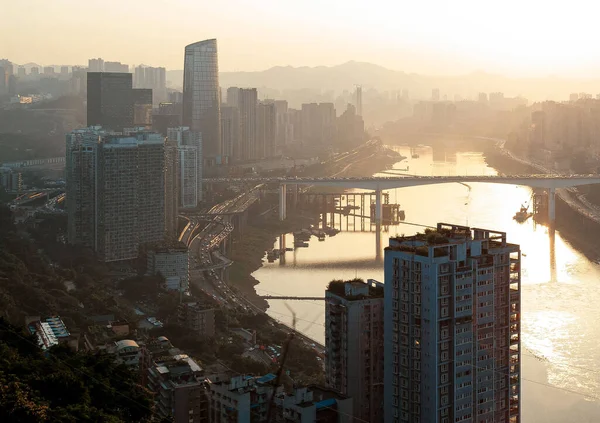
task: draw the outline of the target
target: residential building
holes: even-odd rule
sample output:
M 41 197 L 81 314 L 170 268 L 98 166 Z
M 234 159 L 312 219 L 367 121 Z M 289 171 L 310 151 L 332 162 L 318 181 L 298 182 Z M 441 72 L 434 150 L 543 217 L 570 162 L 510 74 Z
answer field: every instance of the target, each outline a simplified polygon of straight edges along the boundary
M 38 66 L 32 66 L 30 70 L 30 74 L 34 77 L 38 77 L 40 73 L 40 70 Z
M 165 141 L 165 233 L 167 241 L 177 239 L 179 235 L 178 230 L 178 224 L 180 188 L 179 155 L 177 143 L 172 141 L 167 137 Z
M 189 254 L 187 246 L 180 242 L 174 242 L 172 243 L 156 244 L 148 247 L 146 252 L 147 256 L 147 265 L 146 274 L 151 275 L 161 274 L 165 279 L 167 288 L 172 290 L 187 291 L 189 288 Z
M 258 104 L 257 113 L 257 123 L 256 150 L 255 157 L 261 159 L 275 156 L 277 153 L 276 138 L 276 109 L 274 103 L 268 103 L 262 102 Z
M 311 103 L 302 105 L 301 118 L 301 135 L 303 144 L 313 146 L 325 146 L 330 145 L 334 142 L 336 134 L 336 112 L 333 103 Z
M 123 64 L 119 62 L 111 62 L 108 61 L 104 62 L 103 72 L 125 73 L 129 73 L 129 67 L 127 64 Z
M 116 131 L 120 131 L 124 128 L 133 126 L 134 122 L 134 111 L 132 93 L 132 75 L 128 73 L 87 72 L 87 122 L 88 126 L 99 126 Z
M 89 59 L 88 62 L 88 68 L 89 72 L 104 72 L 104 60 L 100 58 L 96 58 L 98 59 Z
M 135 67 L 133 77 L 133 87 L 137 88 L 152 89 L 154 96 L 154 104 L 158 104 L 167 100 L 166 81 L 166 69 L 163 67 L 153 67 L 140 65 Z
M 357 114 L 354 106 L 348 103 L 346 111 L 342 115 L 337 118 L 337 144 L 341 146 L 354 146 L 362 143 L 365 139 L 364 121 L 361 116 Z
M 439 223 L 436 228 L 421 234 L 391 238 L 385 252 L 385 359 L 384 406 L 386 422 L 423 422 L 440 423 L 473 422 L 520 423 L 520 250 L 518 245 L 507 243 L 506 233 Z
M 152 115 L 153 93 L 153 89 L 139 88 L 133 88 L 131 91 L 133 107 L 133 124 L 136 126 L 152 126 Z
M 231 107 L 238 107 L 239 101 L 239 94 L 240 88 L 236 87 L 229 87 L 227 90 L 226 106 Z
M 152 364 L 147 370 L 147 388 L 155 394 L 155 409 L 158 416 L 165 419 L 170 419 L 175 423 L 209 423 L 209 399 L 203 371 L 196 361 L 183 352 L 171 355 L 156 356 L 152 360 Z
M 353 398 L 353 416 L 359 420 L 373 422 L 383 422 L 384 342 L 384 288 L 382 283 L 372 280 L 365 282 L 361 280 L 351 281 L 332 281 L 326 290 L 325 329 L 326 348 L 327 352 L 325 362 L 327 383 L 329 387 L 343 394 Z
M 128 339 L 115 341 L 106 348 L 106 352 L 111 355 L 113 355 L 117 364 L 123 364 L 129 367 L 138 369 L 140 363 L 141 351 L 140 347 L 136 341 Z
M 43 72 L 45 76 L 54 76 L 55 74 L 55 68 L 52 66 L 47 66 L 43 68 Z
M 188 127 L 181 127 L 167 128 L 167 137 L 169 141 L 177 145 L 178 151 L 178 181 L 180 202 L 180 206 L 194 208 L 203 198 L 202 184 L 203 166 L 204 139 L 201 134 L 192 130 Z M 195 199 L 191 190 L 196 190 Z
M 223 155 L 229 157 L 236 157 L 240 154 L 236 153 L 240 147 L 240 117 L 239 110 L 236 105 L 235 107 L 225 106 L 221 107 L 221 131 L 223 150 Z
M 257 114 L 258 96 L 256 88 L 250 88 L 246 89 L 239 89 L 238 98 L 238 107 L 240 119 L 240 137 L 239 148 L 233 150 L 233 157 L 235 160 L 244 161 L 256 159 L 257 147 Z
M 252 422 L 267 423 L 267 417 L 268 405 L 274 392 L 275 394 L 269 422 L 326 423 L 350 423 L 355 421 L 352 416 L 352 399 L 330 389 L 312 385 L 301 387 L 295 387 L 291 393 L 285 393 L 282 386 L 275 386 L 276 375 L 268 374 L 261 377 L 247 376 L 242 375 L 222 380 L 209 377 L 207 383 L 211 399 L 211 421 L 215 423 L 248 423 Z
M 66 156 L 68 229 L 68 242 L 93 248 L 102 260 L 110 262 L 137 258 L 140 246 L 147 243 L 162 241 L 165 235 L 165 150 L 164 137 L 157 133 L 140 132 L 121 135 L 111 134 L 98 126 L 73 131 L 67 135 Z
M 275 387 L 274 383 L 277 376 L 272 374 L 268 374 L 261 377 L 243 376 L 237 376 L 225 381 L 209 381 L 208 386 L 211 398 L 211 423 L 227 423 L 234 422 L 239 423 L 262 422 L 266 422 L 268 404 L 274 389 L 279 393 L 283 393 L 282 387 Z
M 220 103 L 218 71 L 218 62 L 217 43 L 216 39 L 212 39 L 194 43 L 185 47 L 185 54 L 183 90 L 183 125 L 189 127 L 192 131 L 202 133 L 203 147 L 202 155 L 212 164 L 212 159 L 222 155 L 220 128 Z
M 312 385 L 305 387 L 297 387 L 289 394 L 281 394 L 275 397 L 274 403 L 275 407 L 274 418 L 274 422 L 299 423 L 311 423 L 315 422 L 324 423 L 352 423 L 358 421 L 353 414 L 353 398 L 348 397 L 330 389 Z
M 9 192 L 20 192 L 22 188 L 22 178 L 21 173 L 12 168 L 0 166 L 0 187 Z
M 183 303 L 178 306 L 178 320 L 180 325 L 187 328 L 201 336 L 208 337 L 214 337 L 215 333 L 215 325 L 214 308 L 195 302 Z

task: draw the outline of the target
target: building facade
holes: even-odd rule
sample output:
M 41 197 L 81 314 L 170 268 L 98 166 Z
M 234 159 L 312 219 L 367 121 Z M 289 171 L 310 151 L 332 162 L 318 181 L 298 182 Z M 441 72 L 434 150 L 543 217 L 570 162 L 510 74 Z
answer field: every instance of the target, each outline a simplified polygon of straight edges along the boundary
M 257 115 L 257 146 L 256 157 L 259 159 L 275 156 L 277 154 L 276 135 L 276 109 L 274 103 L 268 103 L 262 102 L 258 104 Z
M 327 352 L 325 361 L 327 385 L 336 391 L 353 398 L 353 415 L 358 419 L 374 423 L 383 421 L 383 396 L 384 366 L 383 362 L 384 352 L 383 340 L 384 330 L 384 288 L 382 283 L 370 280 L 366 283 L 360 280 L 352 281 L 332 281 L 326 290 L 325 335 Z
M 240 115 L 237 105 L 233 107 L 229 106 L 225 106 L 221 108 L 221 130 L 223 150 L 224 155 L 228 157 L 235 158 L 239 156 L 240 140 Z
M 198 203 L 203 199 L 202 183 L 203 169 L 203 164 L 204 139 L 200 133 L 192 130 L 188 127 L 167 128 L 167 137 L 170 143 L 177 145 L 178 151 L 178 165 L 180 200 L 181 207 L 196 207 Z M 196 202 L 192 204 L 194 200 L 190 193 L 184 201 L 184 192 L 189 193 L 191 189 L 196 189 Z M 194 157 L 195 155 L 195 167 L 193 164 Z M 195 174 L 195 180 L 193 179 Z
M 240 89 L 238 95 L 238 107 L 240 119 L 240 137 L 239 148 L 234 150 L 234 159 L 242 161 L 257 159 L 257 116 L 258 94 L 256 88 L 249 88 L 247 89 Z
M 189 329 L 204 337 L 214 337 L 215 333 L 215 325 L 214 308 L 194 302 L 192 303 L 183 303 L 178 306 L 178 320 L 180 325 Z
M 506 243 L 506 233 L 438 223 L 437 229 L 413 236 L 391 238 L 385 253 L 385 422 L 480 423 L 520 423 L 520 250 L 518 245 Z
M 218 62 L 217 43 L 216 38 L 191 44 L 185 47 L 183 106 L 183 124 L 193 131 L 201 133 L 203 141 L 203 156 L 207 158 L 214 158 L 222 155 L 220 128 L 220 101 L 218 71 Z
M 173 286 L 171 289 L 176 289 L 181 291 L 185 291 L 189 289 L 189 255 L 188 248 L 182 243 L 177 243 L 172 245 L 158 245 L 150 247 L 147 251 L 147 274 L 152 275 L 161 274 L 165 279 L 168 286 L 170 281 Z
M 139 247 L 144 244 L 162 241 L 165 235 L 165 148 L 164 139 L 160 134 L 145 132 L 117 135 L 104 131 L 99 126 L 74 131 L 67 135 L 66 150 L 68 237 L 70 243 L 92 247 L 105 262 L 135 259 L 139 253 Z
M 134 122 L 134 111 L 132 93 L 132 75 L 128 73 L 109 72 L 87 72 L 87 126 L 99 126 L 116 131 L 120 131 L 124 128 L 133 126 Z

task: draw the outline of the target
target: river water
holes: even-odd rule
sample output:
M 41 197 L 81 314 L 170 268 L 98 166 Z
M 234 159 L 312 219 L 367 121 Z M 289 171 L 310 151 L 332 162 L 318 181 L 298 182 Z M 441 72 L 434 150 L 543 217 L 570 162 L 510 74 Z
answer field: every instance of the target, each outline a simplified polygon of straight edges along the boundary
M 557 231 L 553 240 L 545 226 L 535 224 L 532 219 L 520 225 L 512 218 L 522 204 L 531 200 L 531 188 L 512 185 L 473 183 L 467 186 L 459 184 L 445 184 L 389 190 L 389 202 L 400 204 L 406 215 L 405 222 L 433 226 L 438 222 L 444 222 L 505 231 L 509 242 L 520 244 L 522 252 L 522 422 L 529 423 L 600 422 L 600 270 L 600 266 L 569 245 Z M 333 279 L 370 278 L 382 281 L 384 276 L 381 258 L 389 236 L 418 233 L 424 228 L 404 223 L 382 229 L 380 246 L 368 220 L 364 226 L 367 231 L 361 233 L 358 221 L 354 227 L 338 214 L 335 226 L 343 231 L 321 242 L 312 237 L 308 248 L 299 248 L 285 254 L 285 259 L 271 263 L 266 262 L 252 275 L 260 282 L 256 288 L 259 295 L 323 296 L 327 283 Z M 448 152 L 423 146 L 417 148 L 418 158 L 412 159 L 410 147 L 395 147 L 399 153 L 410 158 L 394 165 L 394 169 L 409 169 L 407 173 L 422 175 L 496 175 L 496 170 L 487 166 L 481 152 Z M 269 300 L 269 315 L 290 325 L 295 312 L 297 329 L 320 342 L 324 342 L 324 302 Z M 291 234 L 286 234 L 287 246 L 293 245 Z M 370 213 L 360 210 L 364 216 Z

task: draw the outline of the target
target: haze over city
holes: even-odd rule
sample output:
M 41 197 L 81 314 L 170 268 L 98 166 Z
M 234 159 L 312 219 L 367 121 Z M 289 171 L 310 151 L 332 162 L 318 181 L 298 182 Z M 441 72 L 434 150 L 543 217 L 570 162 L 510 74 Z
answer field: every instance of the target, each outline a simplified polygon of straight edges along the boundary
M 471 1 L 225 1 L 91 0 L 86 2 L 33 0 L 5 5 L 0 16 L 0 363 L 0 422 L 37 423 L 104 421 L 134 423 L 597 423 L 600 415 L 600 325 L 600 61 L 596 6 L 579 1 L 559 5 L 536 0 L 495 4 Z
M 519 1 L 511 0 L 498 5 L 472 0 L 457 2 L 438 0 L 399 2 L 388 0 L 371 1 L 311 0 L 299 2 L 231 0 L 207 4 L 203 1 L 179 0 L 166 3 L 156 0 L 133 0 L 125 2 L 92 0 L 84 2 L 65 0 L 50 2 L 34 0 L 27 2 L 12 2 L 3 12 L 3 24 L 0 30 L 0 52 L 17 63 L 64 64 L 85 64 L 92 49 L 95 55 L 134 64 L 142 63 L 174 69 L 181 69 L 181 47 L 195 40 L 218 36 L 220 44 L 220 71 L 255 71 L 277 66 L 332 66 L 351 60 L 374 63 L 395 70 L 433 75 L 454 75 L 483 71 L 517 77 L 554 75 L 594 77 L 600 68 L 598 57 L 600 36 L 595 29 L 597 10 L 593 3 L 581 0 L 569 2 L 569 6 L 540 0 Z M 135 19 L 131 25 L 124 25 L 113 13 L 117 4 L 121 14 Z M 27 31 L 23 25 L 23 19 L 27 20 Z

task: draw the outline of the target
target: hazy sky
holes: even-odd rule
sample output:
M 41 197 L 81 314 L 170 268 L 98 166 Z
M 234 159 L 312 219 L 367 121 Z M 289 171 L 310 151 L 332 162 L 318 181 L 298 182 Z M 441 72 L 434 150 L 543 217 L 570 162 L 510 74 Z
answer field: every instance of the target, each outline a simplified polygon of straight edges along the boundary
M 208 38 L 218 38 L 221 71 L 242 70 L 260 70 L 277 65 L 309 66 L 338 64 L 351 60 L 373 62 L 392 69 L 431 74 L 454 74 L 482 70 L 513 75 L 593 75 L 600 70 L 600 33 L 597 29 L 599 6 L 591 0 L 507 0 L 500 2 L 473 0 L 121 0 L 28 0 L 5 2 L 0 19 L 0 56 L 19 64 L 34 62 L 41 64 L 87 64 L 87 58 L 96 57 L 132 64 L 160 65 L 172 69 L 182 69 L 185 44 Z

